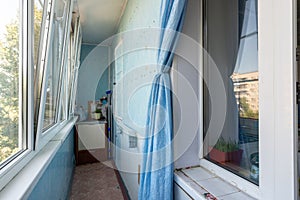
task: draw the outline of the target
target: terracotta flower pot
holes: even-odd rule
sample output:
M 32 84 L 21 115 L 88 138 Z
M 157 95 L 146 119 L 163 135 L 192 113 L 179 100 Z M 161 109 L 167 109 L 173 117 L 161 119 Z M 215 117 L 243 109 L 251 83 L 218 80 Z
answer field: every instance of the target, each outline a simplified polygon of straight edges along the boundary
M 239 150 L 231 152 L 229 152 L 229 159 L 231 162 L 236 164 L 239 165 L 241 161 L 242 157 L 243 150 L 241 149 L 239 149 Z
M 239 149 L 239 150 L 231 152 L 225 152 L 219 151 L 219 150 L 212 147 L 210 147 L 209 157 L 213 160 L 220 163 L 231 162 L 239 165 L 242 157 L 243 150 Z
M 227 162 L 229 161 L 228 154 L 225 152 L 219 151 L 219 150 L 212 147 L 210 147 L 210 150 L 209 155 L 210 159 L 214 160 L 214 161 L 222 163 Z

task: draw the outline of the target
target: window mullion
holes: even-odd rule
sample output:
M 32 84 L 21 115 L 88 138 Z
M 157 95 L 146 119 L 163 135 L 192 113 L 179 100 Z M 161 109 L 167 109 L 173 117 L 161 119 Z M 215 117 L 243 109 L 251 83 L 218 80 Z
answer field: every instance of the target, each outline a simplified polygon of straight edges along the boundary
M 23 83 L 20 88 L 22 88 L 22 97 L 23 101 L 22 110 L 23 119 L 21 124 L 22 124 L 23 129 L 22 131 L 24 140 L 23 143 L 23 147 L 30 149 L 34 149 L 34 113 L 30 111 L 34 110 L 34 103 L 33 105 L 34 97 L 34 72 L 33 63 L 34 56 L 33 58 L 34 40 L 34 5 L 33 1 L 27 1 L 24 3 L 23 14 L 23 19 L 27 19 L 23 21 L 23 27 L 22 29 L 24 34 L 23 37 L 28 39 L 23 41 L 23 64 L 22 77 L 23 79 L 21 83 Z

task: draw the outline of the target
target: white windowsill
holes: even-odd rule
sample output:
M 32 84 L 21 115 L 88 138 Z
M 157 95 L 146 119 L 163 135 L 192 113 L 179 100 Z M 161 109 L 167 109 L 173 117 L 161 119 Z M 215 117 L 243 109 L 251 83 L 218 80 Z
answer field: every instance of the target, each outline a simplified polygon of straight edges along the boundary
M 239 199 L 248 200 L 255 200 L 255 198 L 251 197 L 236 187 L 225 181 L 219 177 L 205 169 L 199 166 L 181 170 L 180 171 L 176 170 L 174 174 L 174 181 L 188 194 L 194 199 L 201 199 L 206 200 L 205 196 L 208 194 L 211 194 L 219 200 L 241 200 Z
M 67 137 L 69 133 L 73 127 L 77 119 L 78 118 L 73 118 L 59 131 L 56 136 L 52 139 L 38 152 L 33 156 L 32 160 L 30 160 L 24 168 L 20 170 L 20 171 L 3 189 L 0 193 L 0 199 L 27 199 L 30 194 L 48 166 L 59 149 Z

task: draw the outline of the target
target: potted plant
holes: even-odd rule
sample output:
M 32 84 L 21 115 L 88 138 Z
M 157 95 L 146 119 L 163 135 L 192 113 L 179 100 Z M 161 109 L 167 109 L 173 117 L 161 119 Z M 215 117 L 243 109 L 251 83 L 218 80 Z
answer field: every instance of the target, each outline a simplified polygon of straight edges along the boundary
M 230 139 L 227 142 L 222 136 L 213 147 L 210 147 L 209 157 L 213 160 L 217 162 L 223 163 L 228 162 L 234 163 L 239 165 L 242 157 L 243 150 L 238 148 L 240 147 L 239 146 L 237 142 Z
M 97 120 L 101 119 L 102 114 L 101 109 L 96 109 L 92 116 L 93 119 L 97 119 Z

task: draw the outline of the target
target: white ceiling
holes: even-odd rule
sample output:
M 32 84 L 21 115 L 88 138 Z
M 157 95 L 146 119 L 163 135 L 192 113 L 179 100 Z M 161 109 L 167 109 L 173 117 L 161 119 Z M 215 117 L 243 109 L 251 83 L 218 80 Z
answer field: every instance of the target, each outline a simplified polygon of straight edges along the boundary
M 79 9 L 81 25 L 82 31 L 83 43 L 94 44 L 99 44 L 106 39 L 113 35 L 117 31 L 119 24 L 127 3 L 127 0 L 77 0 Z

